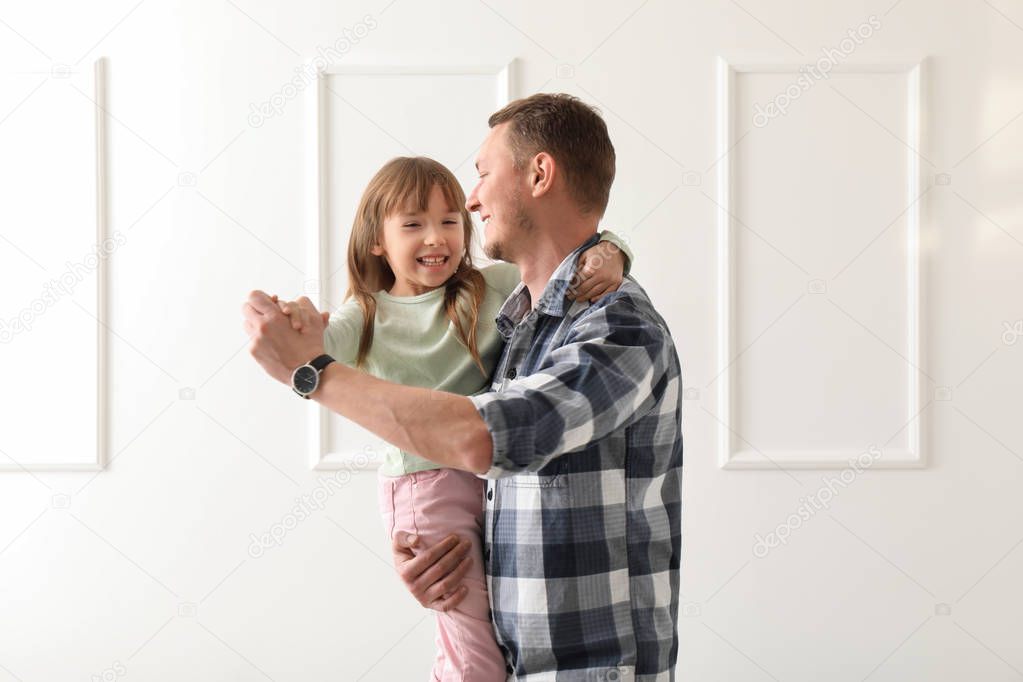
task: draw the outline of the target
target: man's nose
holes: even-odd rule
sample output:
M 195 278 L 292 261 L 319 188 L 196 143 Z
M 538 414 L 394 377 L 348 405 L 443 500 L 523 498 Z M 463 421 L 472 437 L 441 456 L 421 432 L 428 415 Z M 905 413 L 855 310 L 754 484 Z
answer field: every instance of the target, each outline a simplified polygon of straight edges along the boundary
M 480 204 L 477 198 L 476 193 L 475 187 L 467 199 L 465 204 L 465 208 L 470 212 L 478 211 Z

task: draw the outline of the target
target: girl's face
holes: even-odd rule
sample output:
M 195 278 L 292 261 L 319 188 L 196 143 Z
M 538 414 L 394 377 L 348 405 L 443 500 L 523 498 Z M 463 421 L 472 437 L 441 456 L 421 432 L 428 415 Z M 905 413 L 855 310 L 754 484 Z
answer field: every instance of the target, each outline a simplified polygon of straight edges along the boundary
M 395 276 L 395 283 L 389 293 L 395 296 L 412 296 L 422 294 L 442 286 L 456 271 L 465 251 L 463 219 L 457 207 L 449 206 L 439 185 L 434 185 L 431 190 L 426 212 L 413 208 L 390 215 L 384 221 L 379 242 L 370 249 L 373 254 L 385 258 Z

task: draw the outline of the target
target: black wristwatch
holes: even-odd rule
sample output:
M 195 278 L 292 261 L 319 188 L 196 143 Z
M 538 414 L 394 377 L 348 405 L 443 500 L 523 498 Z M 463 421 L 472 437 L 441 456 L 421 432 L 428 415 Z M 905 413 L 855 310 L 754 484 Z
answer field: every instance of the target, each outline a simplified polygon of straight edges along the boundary
M 318 356 L 306 364 L 300 366 L 293 371 L 291 379 L 293 391 L 300 396 L 306 399 L 318 388 L 320 376 L 325 367 L 335 360 L 329 355 L 323 354 Z

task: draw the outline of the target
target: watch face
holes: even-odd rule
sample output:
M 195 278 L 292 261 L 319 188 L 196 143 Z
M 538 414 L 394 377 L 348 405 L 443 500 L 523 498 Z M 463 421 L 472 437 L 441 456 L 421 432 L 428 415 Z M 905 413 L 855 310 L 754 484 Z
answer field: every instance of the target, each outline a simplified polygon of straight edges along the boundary
M 316 388 L 318 380 L 318 372 L 312 367 L 308 365 L 303 365 L 296 369 L 293 376 L 293 385 L 295 390 L 303 394 L 307 394 L 312 392 Z

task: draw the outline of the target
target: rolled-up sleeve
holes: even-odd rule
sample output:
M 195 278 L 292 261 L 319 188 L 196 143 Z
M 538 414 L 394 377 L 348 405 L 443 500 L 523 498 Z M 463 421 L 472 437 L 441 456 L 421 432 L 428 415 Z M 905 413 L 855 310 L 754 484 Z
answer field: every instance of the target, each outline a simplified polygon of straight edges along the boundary
M 549 351 L 541 365 L 530 375 L 507 381 L 500 390 L 469 396 L 490 431 L 493 442 L 492 466 L 483 478 L 498 478 L 522 472 L 533 472 L 541 469 L 559 455 L 579 450 L 638 420 L 659 400 L 667 387 L 672 344 L 668 330 L 651 317 L 638 310 L 628 298 L 612 295 L 607 301 L 592 307 L 574 323 L 563 344 Z

